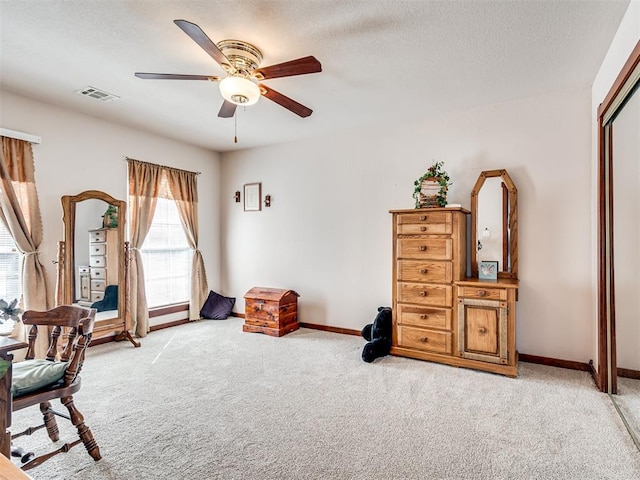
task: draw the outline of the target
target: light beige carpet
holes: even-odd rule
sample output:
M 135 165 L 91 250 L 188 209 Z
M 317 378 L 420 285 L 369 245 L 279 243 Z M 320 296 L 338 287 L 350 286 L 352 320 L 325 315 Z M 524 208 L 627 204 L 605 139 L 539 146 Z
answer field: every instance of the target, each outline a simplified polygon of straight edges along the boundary
M 241 332 L 242 320 L 234 318 L 222 321 L 202 321 L 151 333 L 137 350 L 127 342 L 90 347 L 83 373 L 83 387 L 75 399 L 102 450 L 103 459 L 96 464 L 80 445 L 29 472 L 36 479 L 260 479 L 599 479 L 640 479 L 640 456 L 607 396 L 597 391 L 587 373 L 522 363 L 518 379 L 397 357 L 386 357 L 368 365 L 359 358 L 365 341 L 359 337 L 302 329 L 280 338 Z M 18 439 L 23 448 L 48 447 L 45 432 Z M 16 431 L 38 419 L 36 413 L 18 412 L 13 419 Z M 64 438 L 72 438 L 74 432 L 59 419 Z

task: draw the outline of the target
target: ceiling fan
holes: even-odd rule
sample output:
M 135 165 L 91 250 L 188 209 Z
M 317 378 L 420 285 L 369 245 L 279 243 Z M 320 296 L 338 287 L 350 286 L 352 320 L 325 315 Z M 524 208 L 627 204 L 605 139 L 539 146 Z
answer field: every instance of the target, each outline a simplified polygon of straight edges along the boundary
M 175 24 L 179 27 L 220 65 L 228 75 L 224 77 L 201 75 L 149 73 L 136 72 L 134 76 L 143 79 L 180 80 L 204 80 L 219 82 L 219 88 L 224 100 L 218 115 L 223 118 L 233 117 L 238 106 L 254 105 L 262 95 L 303 118 L 312 114 L 312 110 L 290 98 L 260 83 L 261 80 L 321 72 L 322 68 L 320 63 L 313 55 L 266 67 L 259 67 L 263 56 L 258 48 L 246 42 L 238 40 L 224 40 L 214 44 L 198 25 L 184 20 L 174 20 Z

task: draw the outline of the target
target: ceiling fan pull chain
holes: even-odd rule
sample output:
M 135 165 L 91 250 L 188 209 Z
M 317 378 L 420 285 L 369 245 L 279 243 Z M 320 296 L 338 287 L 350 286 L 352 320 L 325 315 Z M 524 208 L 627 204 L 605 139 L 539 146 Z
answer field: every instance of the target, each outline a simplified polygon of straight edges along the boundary
M 237 143 L 237 112 L 235 116 L 234 114 L 234 143 Z

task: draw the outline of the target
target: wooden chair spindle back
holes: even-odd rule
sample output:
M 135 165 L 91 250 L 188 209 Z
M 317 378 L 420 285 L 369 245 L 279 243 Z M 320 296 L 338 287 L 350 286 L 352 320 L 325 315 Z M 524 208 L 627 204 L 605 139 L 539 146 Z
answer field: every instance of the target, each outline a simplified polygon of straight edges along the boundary
M 51 331 L 50 336 L 50 341 L 49 348 L 47 351 L 45 358 L 50 361 L 55 361 L 57 354 L 57 347 L 58 339 L 60 336 L 62 328 L 57 324 Z
M 29 360 L 36 358 L 36 342 L 40 327 L 45 331 L 51 327 L 49 347 L 44 358 L 54 362 L 59 351 L 58 340 L 64 327 L 66 333 L 62 336 L 65 341 L 60 352 L 60 360 L 68 363 L 64 379 L 64 385 L 70 385 L 80 372 L 84 359 L 85 352 L 91 340 L 95 319 L 96 309 L 76 306 L 63 305 L 47 311 L 40 311 L 28 310 L 24 312 L 22 321 L 26 325 L 31 325 L 28 337 L 28 347 L 25 359 Z
M 73 347 L 77 333 L 77 328 L 71 326 L 68 331 L 64 336 L 66 340 L 60 356 L 61 361 L 68 361 L 70 357 L 73 352 Z

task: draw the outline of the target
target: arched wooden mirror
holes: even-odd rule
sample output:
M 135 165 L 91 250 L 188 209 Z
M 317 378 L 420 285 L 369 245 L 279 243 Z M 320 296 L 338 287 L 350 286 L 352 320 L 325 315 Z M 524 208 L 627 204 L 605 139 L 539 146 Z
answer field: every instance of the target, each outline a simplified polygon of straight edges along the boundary
M 505 169 L 482 171 L 471 193 L 471 242 L 472 248 L 471 263 L 472 275 L 478 277 L 478 261 L 498 261 L 498 278 L 518 279 L 517 204 L 517 189 Z
M 115 340 L 127 339 L 136 346 L 141 346 L 130 334 L 130 319 L 128 309 L 127 261 L 128 244 L 125 240 L 126 203 L 100 191 L 89 190 L 74 196 L 62 196 L 64 231 L 64 241 L 60 243 L 58 265 L 58 303 L 91 306 L 98 310 L 93 334 L 94 338 L 115 336 Z

